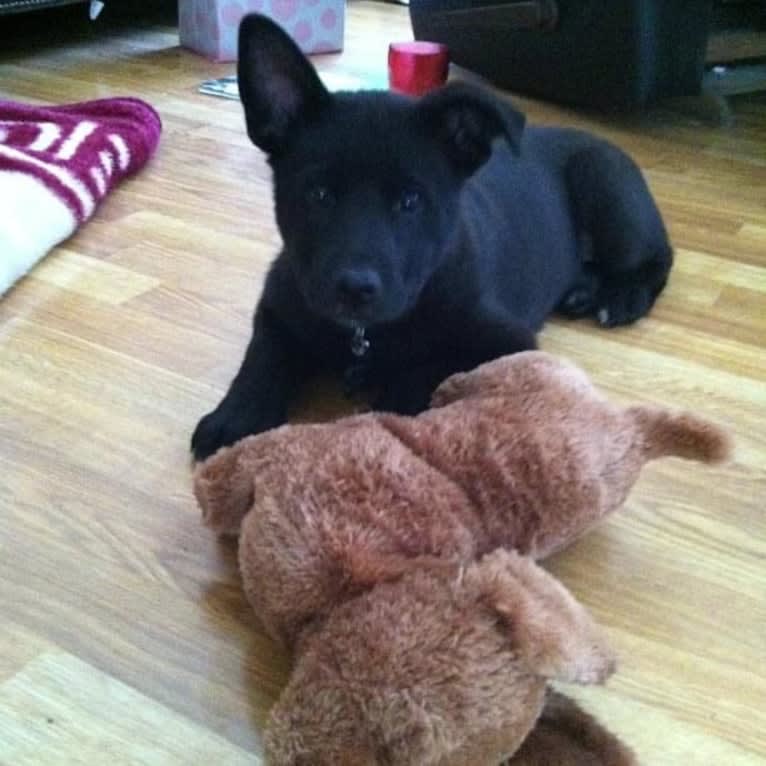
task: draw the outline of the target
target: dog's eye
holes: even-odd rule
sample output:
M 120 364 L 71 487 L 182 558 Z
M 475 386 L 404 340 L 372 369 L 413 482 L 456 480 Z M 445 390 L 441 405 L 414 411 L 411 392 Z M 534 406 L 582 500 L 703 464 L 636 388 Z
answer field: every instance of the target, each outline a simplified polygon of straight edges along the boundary
M 396 212 L 413 212 L 419 208 L 421 203 L 421 195 L 417 190 L 409 189 L 401 193 L 395 205 Z
M 333 197 L 331 191 L 325 186 L 319 184 L 309 187 L 307 193 L 307 199 L 313 204 L 320 206 L 325 206 L 331 204 Z

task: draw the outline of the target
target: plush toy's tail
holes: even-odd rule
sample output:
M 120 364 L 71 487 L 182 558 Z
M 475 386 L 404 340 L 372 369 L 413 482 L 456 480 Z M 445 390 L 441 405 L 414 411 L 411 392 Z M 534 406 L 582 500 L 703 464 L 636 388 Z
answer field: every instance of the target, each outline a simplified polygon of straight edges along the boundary
M 699 416 L 688 412 L 672 412 L 658 407 L 644 406 L 630 407 L 629 412 L 638 424 L 643 434 L 648 460 L 666 456 L 677 456 L 685 459 L 714 464 L 726 461 L 731 456 L 732 446 L 730 437 L 722 428 Z
M 194 493 L 202 511 L 204 523 L 219 535 L 238 535 L 242 521 L 252 506 L 254 499 L 254 481 L 252 473 L 241 464 L 240 458 L 242 451 L 241 442 L 231 447 L 223 448 L 195 468 L 193 481 Z

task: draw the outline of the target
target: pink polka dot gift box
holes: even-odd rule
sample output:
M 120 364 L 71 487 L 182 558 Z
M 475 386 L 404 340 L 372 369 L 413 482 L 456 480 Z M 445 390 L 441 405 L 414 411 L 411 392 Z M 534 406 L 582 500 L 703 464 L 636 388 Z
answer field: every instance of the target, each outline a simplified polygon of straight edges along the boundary
M 282 26 L 295 40 L 305 53 L 317 53 L 339 51 L 343 48 L 344 30 L 345 0 L 179 0 L 179 32 L 182 45 L 217 61 L 235 61 L 237 57 L 237 36 L 239 23 L 246 13 L 256 12 L 269 16 Z

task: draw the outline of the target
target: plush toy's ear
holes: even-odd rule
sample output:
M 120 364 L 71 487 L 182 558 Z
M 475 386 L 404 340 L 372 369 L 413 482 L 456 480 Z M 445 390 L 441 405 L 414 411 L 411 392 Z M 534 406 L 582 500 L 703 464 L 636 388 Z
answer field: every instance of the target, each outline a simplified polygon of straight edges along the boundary
M 436 389 L 432 395 L 430 403 L 431 408 L 442 407 L 462 399 L 468 398 L 475 394 L 472 384 L 471 372 L 454 373 L 443 381 Z
M 550 355 L 539 351 L 523 351 L 518 353 L 496 358 L 467 372 L 453 374 L 439 385 L 432 396 L 431 407 L 439 407 L 461 399 L 491 396 L 513 396 L 528 391 L 532 383 L 537 389 L 547 373 L 547 369 L 561 364 Z
M 283 146 L 290 132 L 299 121 L 308 119 L 330 100 L 330 95 L 322 83 L 315 69 L 296 44 L 280 26 L 266 17 L 256 14 L 244 16 L 239 29 L 238 78 L 240 97 L 244 107 L 248 135 L 254 144 L 269 154 L 277 154 Z
M 518 154 L 525 121 L 524 115 L 505 102 L 501 102 L 481 89 L 461 83 L 454 83 L 432 92 L 422 98 L 417 108 L 430 134 L 437 139 L 456 168 L 465 176 L 469 176 L 488 160 L 491 154 L 493 140 L 501 136 L 506 139 L 514 153 Z
M 496 612 L 520 658 L 532 673 L 552 680 L 587 684 L 604 682 L 615 670 L 615 658 L 602 631 L 586 611 L 560 583 L 531 560 L 516 553 L 500 550 L 485 557 L 479 564 L 476 572 L 484 599 Z
M 243 519 L 252 506 L 254 499 L 254 478 L 251 471 L 241 459 L 250 441 L 257 437 L 248 437 L 230 447 L 224 447 L 195 468 L 193 483 L 194 493 L 202 511 L 204 523 L 219 535 L 237 535 Z

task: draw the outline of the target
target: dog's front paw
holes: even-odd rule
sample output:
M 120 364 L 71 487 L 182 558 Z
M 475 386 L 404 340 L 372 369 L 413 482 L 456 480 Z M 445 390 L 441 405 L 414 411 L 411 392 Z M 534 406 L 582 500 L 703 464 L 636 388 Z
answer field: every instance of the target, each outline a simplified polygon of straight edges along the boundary
M 213 454 L 221 447 L 234 443 L 238 437 L 236 431 L 232 426 L 231 420 L 218 410 L 214 410 L 201 418 L 194 431 L 191 440 L 191 449 L 196 461 L 201 461 Z
M 241 411 L 223 404 L 215 410 L 204 416 L 197 425 L 193 433 L 191 441 L 191 449 L 196 461 L 201 461 L 218 451 L 221 447 L 233 444 L 246 436 L 258 433 L 280 425 L 284 422 L 284 417 L 275 413 L 247 411 Z
M 436 381 L 415 379 L 417 378 L 409 378 L 391 381 L 383 388 L 378 396 L 373 402 L 373 409 L 377 411 L 390 412 L 403 415 L 416 415 L 429 407 L 431 395 L 436 387 Z

